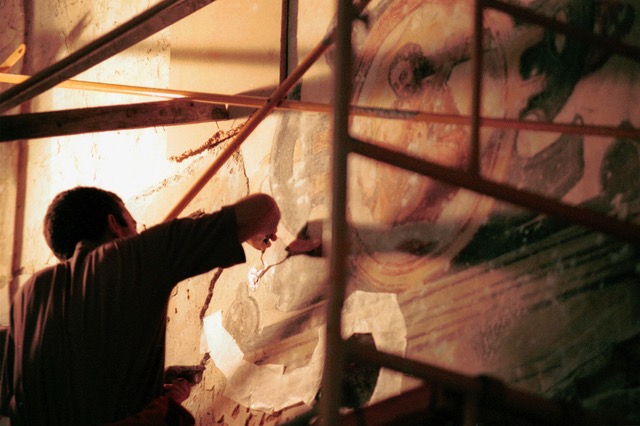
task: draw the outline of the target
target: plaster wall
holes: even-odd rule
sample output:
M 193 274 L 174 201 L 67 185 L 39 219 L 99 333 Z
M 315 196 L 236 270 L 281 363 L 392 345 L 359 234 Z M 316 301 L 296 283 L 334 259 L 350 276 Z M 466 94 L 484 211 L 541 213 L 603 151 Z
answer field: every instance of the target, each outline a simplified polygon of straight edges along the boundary
M 580 400 L 586 407 L 617 411 L 637 420 L 637 359 L 640 321 L 637 251 L 630 245 L 523 210 L 359 158 L 350 159 L 349 218 L 352 224 L 348 297 L 344 311 L 344 334 L 369 333 L 379 348 L 469 374 L 489 373 L 516 387 L 546 396 Z M 321 374 L 327 265 L 325 258 L 304 256 L 284 260 L 286 246 L 307 223 L 309 233 L 320 238 L 328 216 L 330 117 L 321 113 L 272 112 L 182 214 L 215 210 L 255 191 L 271 193 L 284 212 L 278 242 L 263 256 L 247 247 L 247 263 L 180 282 L 169 301 L 167 365 L 205 365 L 203 378 L 185 404 L 202 424 L 272 424 L 284 422 L 313 405 Z M 57 192 L 79 184 L 100 186 L 120 194 L 140 224 L 159 223 L 247 119 L 251 111 L 232 107 L 230 120 L 197 125 L 90 134 L 9 143 L 0 145 L 0 290 L 0 323 L 6 324 L 10 284 L 18 285 L 36 270 L 55 261 L 42 239 L 41 222 L 47 204 Z M 485 17 L 484 114 L 498 117 L 638 127 L 640 84 L 638 63 L 586 47 L 491 11 Z M 219 1 L 77 77 L 86 80 L 231 94 L 243 93 L 268 96 L 279 82 L 280 2 Z M 359 22 L 353 31 L 356 56 L 354 104 L 464 114 L 470 113 L 470 54 L 471 2 L 382 0 L 372 2 L 367 23 Z M 638 216 L 638 141 L 487 129 L 482 132 L 482 171 L 486 177 L 633 221 Z M 25 75 L 40 70 L 150 6 L 154 2 L 13 2 L 0 38 L 0 55 L 7 55 L 24 38 L 28 54 L 20 65 Z M 382 118 L 353 118 L 354 134 L 455 168 L 466 165 L 469 131 L 465 126 L 410 123 Z M 598 2 L 550 0 L 522 3 L 551 16 L 561 16 L 589 29 L 605 27 L 625 42 L 640 43 L 637 3 L 620 1 Z M 325 35 L 334 20 L 333 5 L 321 0 L 291 2 L 289 66 L 294 68 Z M 140 97 L 55 89 L 34 99 L 25 110 L 38 111 L 145 101 Z M 293 96 L 312 102 L 332 101 L 332 54 L 331 50 L 308 71 Z M 416 380 L 383 370 L 379 375 L 371 402 L 416 386 Z M 250 286 L 250 270 L 278 263 L 255 286 Z

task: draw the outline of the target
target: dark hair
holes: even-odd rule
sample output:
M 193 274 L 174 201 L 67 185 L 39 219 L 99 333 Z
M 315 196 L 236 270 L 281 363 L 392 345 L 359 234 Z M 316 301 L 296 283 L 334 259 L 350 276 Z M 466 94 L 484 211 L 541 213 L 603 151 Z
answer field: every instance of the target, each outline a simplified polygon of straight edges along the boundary
M 44 235 L 47 243 L 57 258 L 64 260 L 72 257 L 78 242 L 86 240 L 96 243 L 102 243 L 107 231 L 107 217 L 111 213 L 121 225 L 125 226 L 126 222 L 123 216 L 123 203 L 119 196 L 109 191 L 93 187 L 78 187 L 62 192 L 56 196 L 48 207 L 44 220 Z

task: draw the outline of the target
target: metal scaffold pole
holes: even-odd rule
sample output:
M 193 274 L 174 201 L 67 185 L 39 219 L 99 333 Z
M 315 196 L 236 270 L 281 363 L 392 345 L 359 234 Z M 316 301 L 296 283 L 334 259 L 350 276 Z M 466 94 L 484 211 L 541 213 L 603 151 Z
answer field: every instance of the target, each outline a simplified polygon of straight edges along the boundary
M 348 227 L 346 219 L 347 184 L 347 164 L 349 136 L 349 107 L 351 88 L 351 65 L 352 59 L 351 26 L 354 10 L 351 0 L 337 0 L 336 61 L 334 82 L 335 86 L 331 172 L 331 221 L 329 290 L 327 309 L 327 333 L 325 358 L 320 401 L 320 414 L 323 425 L 338 425 L 341 394 L 341 385 L 346 354 L 344 342 L 341 335 L 341 313 L 345 295 L 346 260 L 348 252 Z

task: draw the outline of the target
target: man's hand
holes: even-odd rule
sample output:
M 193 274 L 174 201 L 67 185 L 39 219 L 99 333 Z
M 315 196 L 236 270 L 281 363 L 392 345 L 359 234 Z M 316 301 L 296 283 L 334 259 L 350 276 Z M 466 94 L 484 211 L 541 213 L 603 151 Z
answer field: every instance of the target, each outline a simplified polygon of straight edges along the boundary
M 297 234 L 296 239 L 287 246 L 286 249 L 290 256 L 301 254 L 304 254 L 313 257 L 322 257 L 322 243 L 323 221 L 319 220 L 315 220 L 306 223 Z
M 257 236 L 247 240 L 247 243 L 259 251 L 263 251 L 267 248 L 271 246 L 271 242 L 277 240 L 277 235 L 275 233 L 260 237 L 262 236 Z
M 164 387 L 165 395 L 169 396 L 173 400 L 179 404 L 180 404 L 188 398 L 190 394 L 191 388 L 191 384 L 187 380 L 182 378 L 174 379 L 171 384 L 165 384 Z
M 309 255 L 313 257 L 322 257 L 322 240 L 318 239 L 307 239 L 309 240 L 296 239 L 289 244 L 286 248 L 286 250 L 291 256 L 301 254 L 305 254 Z

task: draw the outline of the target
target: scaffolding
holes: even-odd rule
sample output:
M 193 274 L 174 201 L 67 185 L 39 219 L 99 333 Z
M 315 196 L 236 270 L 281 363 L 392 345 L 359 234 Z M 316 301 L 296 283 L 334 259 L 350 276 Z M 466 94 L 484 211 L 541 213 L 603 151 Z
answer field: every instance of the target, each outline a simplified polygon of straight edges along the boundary
M 55 86 L 92 90 L 142 94 L 174 100 L 148 105 L 151 110 L 168 110 L 177 103 L 188 101 L 183 107 L 209 105 L 205 110 L 211 113 L 210 104 L 221 103 L 259 108 L 233 141 L 167 215 L 166 220 L 177 217 L 266 116 L 275 109 L 333 112 L 333 137 L 331 163 L 331 222 L 329 243 L 330 284 L 328 293 L 325 360 L 319 409 L 292 422 L 302 425 L 315 415 L 326 425 L 361 423 L 363 418 L 370 424 L 388 424 L 402 420 L 407 424 L 424 420 L 423 415 L 434 408 L 435 394 L 451 390 L 457 394 L 453 410 L 459 413 L 461 424 L 471 425 L 488 418 L 524 420 L 531 424 L 563 424 L 567 422 L 586 424 L 614 423 L 614 419 L 605 419 L 576 407 L 515 390 L 490 377 L 469 377 L 429 365 L 379 351 L 369 345 L 344 340 L 341 333 L 341 317 L 346 288 L 349 224 L 346 217 L 347 201 L 347 162 L 351 154 L 387 164 L 531 210 L 567 221 L 636 244 L 640 243 L 640 225 L 563 203 L 550 198 L 483 178 L 480 163 L 480 130 L 483 126 L 640 139 L 640 129 L 533 122 L 482 117 L 480 110 L 482 97 L 482 29 L 484 12 L 489 8 L 516 18 L 601 47 L 635 61 L 640 61 L 640 49 L 594 33 L 533 13 L 528 9 L 498 0 L 475 0 L 473 23 L 473 96 L 470 116 L 456 116 L 418 111 L 403 111 L 351 106 L 352 81 L 342 76 L 352 76 L 352 23 L 369 3 L 337 0 L 337 26 L 296 69 L 281 78 L 281 84 L 269 99 L 247 96 L 232 96 L 73 81 L 72 77 L 212 2 L 212 0 L 164 0 L 146 12 L 75 53 L 31 77 L 0 73 L 1 81 L 15 83 L 14 87 L 0 94 L 0 114 Z M 471 160 L 467 170 L 447 167 L 351 137 L 348 120 L 355 115 L 376 116 L 381 114 L 398 119 L 469 125 L 471 130 Z M 423 379 L 425 386 L 370 407 L 359 417 L 340 413 L 341 386 L 345 362 L 351 359 L 387 368 Z M 287 100 L 285 96 L 316 60 L 335 42 L 336 48 L 335 88 L 334 105 L 327 105 Z M 2 141 L 76 133 L 83 130 L 66 130 L 54 126 L 34 134 L 31 124 L 42 120 L 39 114 L 19 114 L 0 117 Z M 162 114 L 163 118 L 143 125 L 177 124 L 179 119 Z M 200 113 L 183 119 L 180 123 L 210 120 Z M 71 116 L 69 111 L 58 113 L 56 120 L 63 121 Z M 111 108 L 122 111 L 124 106 Z M 85 127 L 84 132 L 95 130 Z
M 348 122 L 351 94 L 350 80 L 338 76 L 351 75 L 352 42 L 351 35 L 353 12 L 349 2 L 339 2 L 338 18 L 337 55 L 332 168 L 332 204 L 331 213 L 330 290 L 328 304 L 326 357 L 319 416 L 326 425 L 340 424 L 341 380 L 346 359 L 371 363 L 422 378 L 432 386 L 406 398 L 415 402 L 403 405 L 411 413 L 438 409 L 420 404 L 428 394 L 442 388 L 457 392 L 460 397 L 455 409 L 460 415 L 456 424 L 474 425 L 484 421 L 513 422 L 521 424 L 588 424 L 616 423 L 614 419 L 604 419 L 594 414 L 588 415 L 579 408 L 543 399 L 508 388 L 499 382 L 487 377 L 470 378 L 424 364 L 377 351 L 374 347 L 346 341 L 342 338 L 340 319 L 345 296 L 347 271 L 345 262 L 348 252 L 346 208 L 347 204 L 347 159 L 350 154 L 356 154 L 470 190 L 613 235 L 636 245 L 639 241 L 638 226 L 533 194 L 489 181 L 481 177 L 479 154 L 479 130 L 483 121 L 480 111 L 482 70 L 482 23 L 485 9 L 495 9 L 526 22 L 537 24 L 568 36 L 575 37 L 608 49 L 635 61 L 640 61 L 640 53 L 638 49 L 531 12 L 527 9 L 496 0 L 476 0 L 474 9 L 473 78 L 472 115 L 467 119 L 471 129 L 471 160 L 468 170 L 462 171 L 449 168 L 377 146 L 351 137 Z M 390 410 L 378 409 L 367 418 L 375 424 L 390 424 L 400 421 L 404 424 L 421 423 L 429 417 L 399 417 L 384 419 L 381 415 Z M 633 138 L 637 139 L 640 134 L 635 128 Z M 498 408 L 499 415 L 489 412 Z

